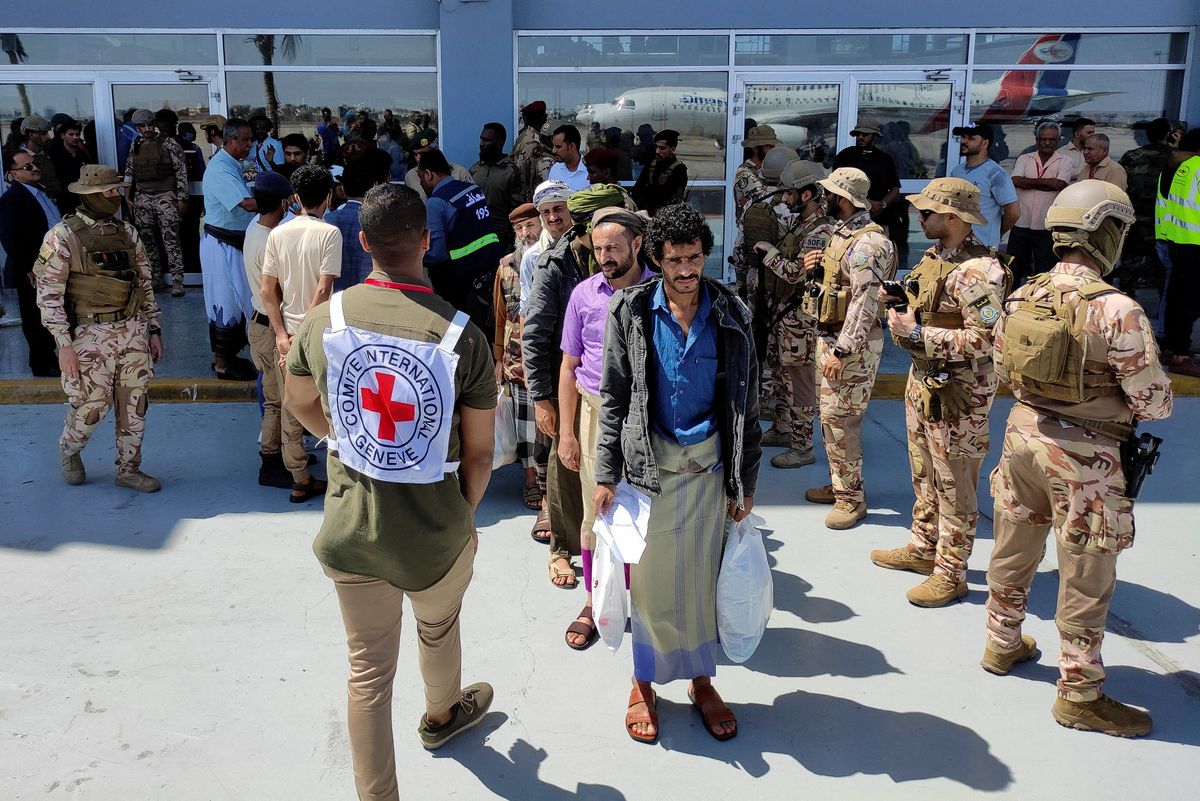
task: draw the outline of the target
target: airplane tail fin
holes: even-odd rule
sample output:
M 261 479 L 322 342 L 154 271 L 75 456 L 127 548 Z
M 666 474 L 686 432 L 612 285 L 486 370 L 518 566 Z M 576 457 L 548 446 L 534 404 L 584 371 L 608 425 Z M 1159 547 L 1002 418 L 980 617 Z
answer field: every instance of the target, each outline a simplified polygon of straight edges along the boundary
M 1034 98 L 1040 98 L 1038 114 L 1055 113 L 1062 108 L 1055 108 L 1053 102 L 1046 103 L 1046 98 L 1067 97 L 1066 87 L 1071 70 L 1011 70 L 1004 73 L 997 96 L 983 117 L 984 121 L 1001 122 L 1017 120 L 1026 115 Z M 1023 65 L 1050 64 L 1074 64 L 1080 33 L 1064 34 L 1046 34 L 1040 37 L 1022 54 L 1017 63 Z

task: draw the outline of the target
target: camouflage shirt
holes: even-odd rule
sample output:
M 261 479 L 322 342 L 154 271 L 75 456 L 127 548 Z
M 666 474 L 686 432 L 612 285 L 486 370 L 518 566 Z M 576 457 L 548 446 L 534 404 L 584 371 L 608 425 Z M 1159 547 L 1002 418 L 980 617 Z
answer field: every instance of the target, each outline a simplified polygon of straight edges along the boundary
M 835 346 L 851 353 L 857 353 L 866 349 L 868 339 L 879 320 L 879 306 L 878 291 L 883 281 L 894 277 L 897 264 L 895 246 L 883 233 L 872 231 L 857 237 L 839 263 L 842 285 L 849 287 L 851 294 L 844 323 Z M 835 227 L 835 231 L 850 233 L 863 229 L 872 223 L 869 213 L 864 209 Z
M 518 270 L 514 268 L 510 259 L 502 259 L 496 274 L 496 289 L 494 302 L 503 300 L 503 306 L 496 306 L 497 316 L 497 333 L 502 335 L 497 338 L 493 347 L 493 356 L 501 366 L 503 381 L 525 387 L 521 333 L 521 319 L 519 313 L 521 294 L 520 278 Z M 499 313 L 500 309 L 504 310 L 501 333 L 501 319 Z M 520 251 L 514 260 L 520 262 Z
M 524 196 L 531 199 L 538 185 L 548 179 L 549 172 L 555 160 L 541 135 L 530 126 L 525 126 L 520 132 L 513 146 L 510 158 L 517 168 L 523 183 Z
M 66 289 L 70 271 L 71 254 L 68 245 L 68 232 L 64 223 L 59 223 L 45 235 L 40 253 L 37 286 L 37 303 L 41 311 L 42 323 L 54 338 L 59 347 L 69 346 L 73 341 L 73 332 L 70 325 L 66 305 Z M 134 244 L 143 300 L 136 317 L 152 327 L 158 327 L 160 311 L 153 294 L 150 266 L 143 246 L 133 226 L 114 218 L 96 222 L 80 208 L 74 215 L 91 226 L 111 231 L 113 226 L 123 226 Z
M 1159 178 L 1173 149 L 1168 144 L 1152 143 L 1126 152 L 1120 159 L 1120 166 L 1124 168 L 1127 174 L 1127 191 L 1139 222 L 1152 224 L 1155 200 L 1157 196 Z
M 801 240 L 801 247 L 795 259 L 788 259 L 774 246 L 764 254 L 763 264 L 781 279 L 791 284 L 802 284 L 809 278 L 803 266 L 804 255 L 813 250 L 823 250 L 828 244 L 836 224 L 834 220 L 818 211 L 806 218 L 802 218 L 797 214 L 785 220 L 780 219 L 780 239 L 798 229 L 797 235 Z
M 746 160 L 736 170 L 733 190 L 735 205 L 735 220 L 740 225 L 742 215 L 747 207 L 761 197 L 768 191 L 767 186 L 762 178 L 757 165 L 751 160 Z
M 1014 396 L 1028 404 L 1090 420 L 1122 422 L 1163 419 L 1170 415 L 1172 404 L 1171 384 L 1160 363 L 1157 344 L 1149 322 L 1141 306 L 1128 296 L 1116 291 L 1088 300 L 1083 330 L 1087 338 L 1086 359 L 1107 362 L 1120 384 L 1122 394 L 1094 398 L 1075 404 L 1047 399 L 1014 386 Z M 1028 297 L 1036 299 L 1048 296 L 1052 289 L 1066 292 L 1068 299 L 1084 284 L 1101 280 L 1096 271 L 1083 265 L 1059 262 L 1050 272 L 1054 277 L 1048 288 L 1031 288 L 1028 284 L 1014 292 L 1005 302 L 1006 310 L 1012 310 L 1016 302 Z M 995 328 L 995 349 L 998 354 L 1003 352 L 1005 320 L 1003 316 Z M 1001 359 L 996 359 L 996 369 L 1002 380 L 1008 379 Z
M 1005 291 L 1006 273 L 996 257 L 989 255 L 968 260 L 957 266 L 946 278 L 936 308 L 929 311 L 941 313 L 960 313 L 964 323 L 962 329 L 942 328 L 927 325 L 923 327 L 924 350 L 927 358 L 956 362 L 989 359 L 993 352 L 993 333 L 999 319 Z M 971 236 L 958 248 L 946 248 L 936 245 L 926 250 L 925 257 L 952 260 L 963 248 L 976 243 Z

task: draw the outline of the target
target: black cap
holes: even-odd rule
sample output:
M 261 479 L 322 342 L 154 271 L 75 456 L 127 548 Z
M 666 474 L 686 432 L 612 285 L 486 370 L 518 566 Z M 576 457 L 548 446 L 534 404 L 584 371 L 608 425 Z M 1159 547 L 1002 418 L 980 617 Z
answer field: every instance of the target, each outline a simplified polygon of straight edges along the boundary
M 965 126 L 955 127 L 951 133 L 955 136 L 979 136 L 991 142 L 993 139 L 992 127 L 987 123 L 973 122 Z

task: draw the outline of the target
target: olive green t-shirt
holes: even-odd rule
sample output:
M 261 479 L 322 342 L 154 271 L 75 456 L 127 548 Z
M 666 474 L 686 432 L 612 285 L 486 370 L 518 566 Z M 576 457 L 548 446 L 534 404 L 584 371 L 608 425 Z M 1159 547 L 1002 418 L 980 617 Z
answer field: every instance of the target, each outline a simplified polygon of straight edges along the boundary
M 380 578 L 405 591 L 423 591 L 444 577 L 473 535 L 473 515 L 455 474 L 447 474 L 442 481 L 430 484 L 406 484 L 375 480 L 347 467 L 331 452 L 328 458 L 328 481 L 323 523 L 312 548 L 320 562 L 342 571 Z M 419 341 L 440 342 L 456 311 L 447 302 L 433 294 L 361 284 L 344 291 L 342 303 L 346 324 L 356 328 Z M 460 450 L 459 406 L 492 410 L 498 398 L 491 350 L 479 328 L 468 323 L 454 349 L 459 357 L 455 378 L 455 405 L 447 461 L 458 462 Z M 296 332 L 287 360 L 287 371 L 294 376 L 312 376 L 316 381 L 325 415 L 329 419 L 326 358 L 322 336 L 331 323 L 328 302 L 311 309 Z M 385 273 L 373 272 L 372 278 L 389 280 Z

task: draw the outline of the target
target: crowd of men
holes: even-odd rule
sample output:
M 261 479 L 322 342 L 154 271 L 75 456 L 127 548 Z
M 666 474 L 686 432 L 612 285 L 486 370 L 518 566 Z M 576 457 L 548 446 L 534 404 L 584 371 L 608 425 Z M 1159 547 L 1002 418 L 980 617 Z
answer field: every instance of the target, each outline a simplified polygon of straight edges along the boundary
M 5 171 L 27 212 L 45 215 L 39 240 L 7 253 L 29 254 L 30 309 L 48 336 L 38 369 L 60 371 L 70 405 L 59 447 L 64 480 L 86 481 L 80 452 L 111 406 L 117 410 L 117 484 L 149 493 L 162 486 L 139 467 L 149 379 L 163 350 L 155 285 L 177 289 L 178 227 L 192 197 L 202 197 L 205 215 L 199 250 L 215 371 L 221 378 L 262 380 L 259 483 L 287 489 L 293 504 L 325 498 L 325 518 L 313 549 L 337 589 L 350 648 L 350 736 L 360 798 L 397 797 L 390 703 L 403 596 L 409 595 L 417 621 L 427 701 L 418 736 L 432 750 L 479 722 L 492 700 L 486 682 L 462 687 L 458 616 L 477 544 L 473 518 L 492 471 L 496 418 L 512 420 L 534 539 L 547 547 L 548 583 L 560 589 L 577 587 L 577 558 L 586 598 L 564 641 L 582 651 L 598 638 L 592 602 L 597 519 L 610 513 L 621 481 L 651 496 L 645 552 L 625 574 L 631 597 L 633 676 L 624 727 L 633 740 L 655 742 L 660 727 L 653 684 L 683 679 L 708 732 L 720 741 L 737 735 L 737 717 L 716 691 L 716 582 L 727 523 L 751 513 L 764 447 L 779 447 L 771 466 L 785 470 L 815 463 L 814 428 L 819 419 L 830 479 L 806 490 L 807 502 L 830 505 L 825 526 L 849 530 L 868 516 L 861 431 L 887 334 L 911 357 L 904 407 L 915 500 L 908 543 L 869 554 L 876 565 L 926 576 L 906 597 L 914 605 L 936 609 L 963 598 L 978 517 L 976 486 L 989 443 L 988 415 L 1001 379 L 1017 396 L 991 486 L 996 505 L 983 668 L 1001 676 L 1039 652 L 1020 624 L 1048 531 L 1054 529 L 1059 563 L 1060 682 L 1052 716 L 1063 725 L 1127 737 L 1149 732 L 1150 716 L 1106 696 L 1100 651 L 1119 552 L 1131 545 L 1139 461 L 1124 455 L 1138 422 L 1167 417 L 1172 397 L 1150 321 L 1134 299 L 1109 283 L 1145 208 L 1089 123 L 1060 152 L 1052 124 L 1039 125 L 1036 151 L 1019 157 L 1013 180 L 986 158 L 992 131 L 983 123 L 956 129 L 965 163 L 906 198 L 874 141 L 879 125 L 862 119 L 832 173 L 783 146 L 769 126 L 752 127 L 734 188 L 738 217 L 734 288 L 703 274 L 715 241 L 707 218 L 688 204 L 676 131 L 654 133 L 655 155 L 627 192 L 616 155 L 582 156 L 576 127 L 547 128 L 545 104 L 522 107 L 524 125 L 509 153 L 503 124 L 483 126 L 476 165 L 450 164 L 431 129 L 405 137 L 414 161 L 402 174 L 378 137 L 345 142 L 327 118 L 317 137 L 342 163 L 310 162 L 298 140 L 273 140 L 261 121 L 212 118 L 200 127 L 214 147 L 195 193 L 186 150 L 166 133 L 166 116 L 139 109 L 123 171 L 86 163 L 65 187 L 76 206 L 62 217 L 30 151 L 5 155 Z M 1173 265 L 1190 264 L 1200 246 L 1198 130 L 1171 149 L 1159 141 L 1128 154 L 1135 166 L 1162 152 L 1153 233 Z M 895 208 L 910 206 L 931 246 L 900 283 Z M 305 431 L 327 441 L 326 481 L 312 475 Z M 1182 268 L 1168 280 L 1181 291 L 1175 326 L 1196 306 Z M 124 202 L 134 224 L 115 217 Z

